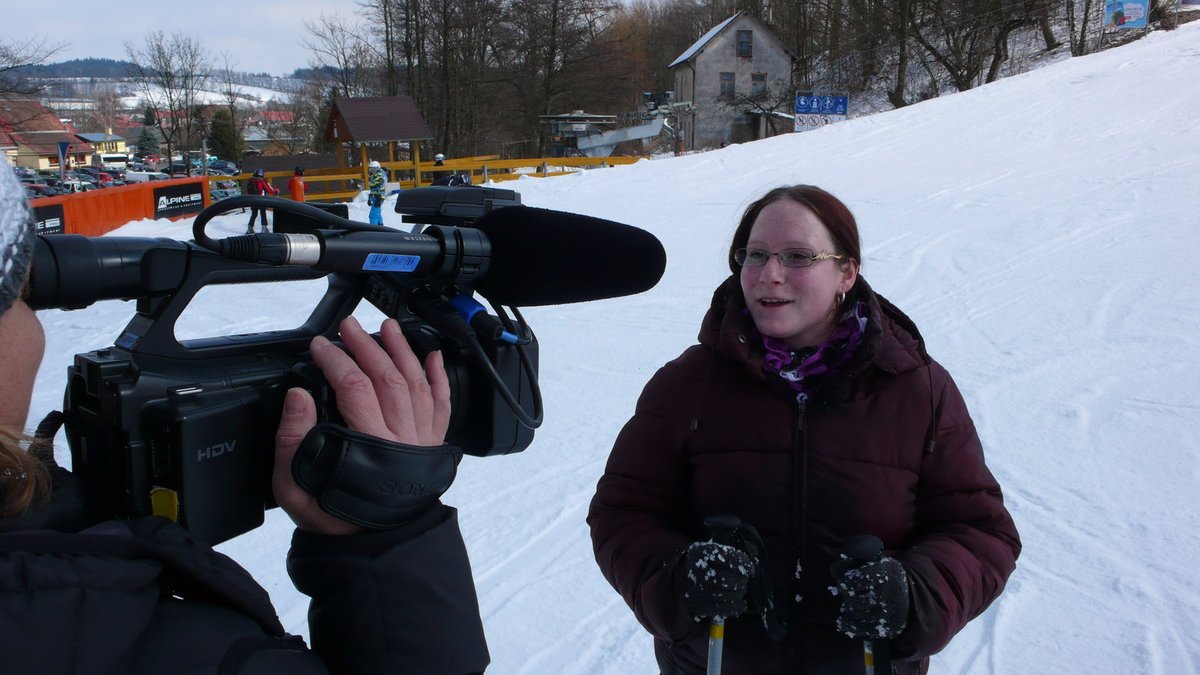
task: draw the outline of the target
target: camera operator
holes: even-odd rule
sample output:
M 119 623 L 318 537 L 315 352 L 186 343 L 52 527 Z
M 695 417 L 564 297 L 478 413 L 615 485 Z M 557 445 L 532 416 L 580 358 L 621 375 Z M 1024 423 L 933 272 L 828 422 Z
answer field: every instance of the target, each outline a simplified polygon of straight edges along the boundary
M 365 673 L 482 673 L 489 661 L 468 560 L 454 509 L 436 501 L 414 520 L 394 529 L 366 531 L 325 513 L 292 479 L 291 462 L 299 443 L 318 418 L 312 397 L 301 388 L 288 391 L 276 437 L 273 489 L 276 500 L 297 525 L 288 556 L 288 572 L 299 590 L 312 598 L 308 617 L 313 649 L 283 630 L 265 590 L 231 559 L 194 540 L 177 524 L 156 516 L 104 523 L 84 512 L 81 487 L 71 473 L 55 465 L 49 441 L 23 434 L 45 341 L 41 323 L 23 299 L 35 237 L 23 191 L 8 167 L 0 167 L 0 655 L 0 671 L 19 673 Z M 347 352 L 320 336 L 311 341 L 311 356 L 335 391 L 339 410 L 351 430 L 415 447 L 442 445 L 450 417 L 449 386 L 440 353 L 432 353 L 422 366 L 392 318 L 381 325 L 381 346 L 351 317 L 339 326 Z

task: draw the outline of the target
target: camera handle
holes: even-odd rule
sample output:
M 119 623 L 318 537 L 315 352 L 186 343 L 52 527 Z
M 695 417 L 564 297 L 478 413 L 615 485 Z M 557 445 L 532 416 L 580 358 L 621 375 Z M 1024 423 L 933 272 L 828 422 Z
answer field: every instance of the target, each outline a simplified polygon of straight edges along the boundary
M 284 267 L 231 260 L 211 251 L 188 244 L 187 249 L 154 249 L 146 252 L 141 262 L 144 274 L 153 275 L 156 267 L 164 266 L 189 269 L 176 290 L 166 297 L 138 298 L 136 313 L 115 341 L 115 345 L 130 352 L 179 360 L 195 360 L 256 353 L 265 345 L 271 345 L 281 351 L 304 352 L 312 338 L 318 335 L 333 336 L 340 320 L 351 313 L 362 298 L 362 280 L 344 275 L 335 275 L 300 267 Z M 328 276 L 329 288 L 305 322 L 298 328 L 250 334 L 179 341 L 175 336 L 175 325 L 182 313 L 201 289 L 209 285 L 316 279 Z

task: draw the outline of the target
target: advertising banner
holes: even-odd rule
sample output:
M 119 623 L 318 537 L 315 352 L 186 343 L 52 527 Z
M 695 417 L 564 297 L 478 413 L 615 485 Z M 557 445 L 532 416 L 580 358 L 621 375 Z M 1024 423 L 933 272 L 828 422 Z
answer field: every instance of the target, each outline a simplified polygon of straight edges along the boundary
M 154 219 L 168 218 L 180 216 L 198 212 L 204 208 L 203 190 L 200 183 L 190 183 L 181 185 L 171 185 L 158 188 L 153 191 L 154 204 Z
M 33 210 L 36 229 L 36 234 L 40 235 L 53 234 L 63 234 L 65 226 L 64 210 L 62 203 L 56 203 L 43 206 L 33 206 Z
M 1147 26 L 1149 0 L 1106 0 L 1105 5 L 1104 25 L 1106 29 L 1143 28 Z

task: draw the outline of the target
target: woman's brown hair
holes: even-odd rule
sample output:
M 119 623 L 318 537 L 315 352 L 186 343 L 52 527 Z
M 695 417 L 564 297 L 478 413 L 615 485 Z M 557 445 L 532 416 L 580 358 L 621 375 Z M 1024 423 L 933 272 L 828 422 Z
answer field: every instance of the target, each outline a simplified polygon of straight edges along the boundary
M 45 499 L 50 492 L 50 479 L 48 470 L 40 458 L 25 448 L 33 446 L 34 441 L 27 436 L 4 427 L 0 425 L 0 519 L 18 516 Z
M 733 237 L 728 254 L 728 263 L 734 275 L 740 274 L 740 267 L 733 257 L 737 250 L 745 247 L 755 221 L 763 209 L 773 202 L 789 199 L 810 208 L 830 232 L 837 250 L 833 253 L 845 255 L 861 263 L 861 245 L 857 224 L 853 215 L 847 206 L 837 198 L 823 189 L 809 185 L 794 185 L 772 189 L 750 205 L 743 214 Z

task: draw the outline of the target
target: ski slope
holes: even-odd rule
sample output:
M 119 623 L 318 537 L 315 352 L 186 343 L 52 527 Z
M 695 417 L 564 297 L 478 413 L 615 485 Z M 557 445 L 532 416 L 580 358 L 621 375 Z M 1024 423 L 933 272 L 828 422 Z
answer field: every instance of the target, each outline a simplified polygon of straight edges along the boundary
M 511 182 L 527 205 L 580 212 L 638 225 L 657 234 L 669 253 L 666 275 L 653 291 L 627 298 L 525 311 L 539 337 L 546 422 L 527 451 L 507 458 L 466 458 L 445 501 L 460 508 L 494 663 L 489 671 L 506 675 L 655 673 L 651 641 L 594 565 L 584 514 L 614 437 L 631 412 L 640 388 L 659 366 L 693 343 L 712 291 L 725 275 L 724 253 L 739 214 L 758 195 L 776 185 L 801 182 L 823 186 L 849 203 L 862 228 L 865 279 L 915 319 L 933 355 L 952 372 L 965 396 L 1026 546 L 1006 593 L 934 659 L 932 673 L 995 675 L 1074 672 L 1174 674 L 1200 672 L 1200 454 L 1200 308 L 1195 262 L 1200 255 L 1200 21 L 1106 52 L 1060 62 L 976 89 L 805 133 L 568 177 Z M 294 325 L 324 289 L 322 282 L 208 289 L 187 315 L 191 331 L 218 324 L 231 333 Z M 34 417 L 60 403 L 71 353 L 110 344 L 133 311 L 131 304 L 112 302 L 73 312 L 43 312 L 49 344 L 33 402 Z M 306 599 L 292 588 L 283 565 L 291 524 L 274 511 L 264 527 L 221 546 L 267 586 L 289 630 L 306 633 Z M 190 223 L 142 221 L 113 234 L 190 237 Z M 244 213 L 214 220 L 214 234 L 244 232 Z M 379 313 L 365 306 L 357 313 L 366 324 L 379 322 Z M 351 215 L 366 221 L 366 203 L 356 202 Z

